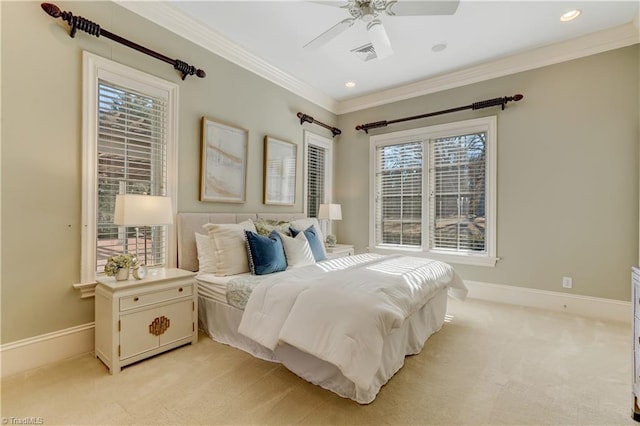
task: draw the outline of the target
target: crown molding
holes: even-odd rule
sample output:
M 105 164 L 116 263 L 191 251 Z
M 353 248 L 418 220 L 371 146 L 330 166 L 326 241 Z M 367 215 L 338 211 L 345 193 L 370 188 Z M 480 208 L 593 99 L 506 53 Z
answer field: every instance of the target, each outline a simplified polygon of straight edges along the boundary
M 538 68 L 640 43 L 640 33 L 631 22 L 624 25 L 555 44 L 534 49 L 518 54 L 485 63 L 458 71 L 427 79 L 410 84 L 346 100 L 339 102 L 337 115 L 391 103 L 487 80 Z
M 161 1 L 134 1 L 112 0 L 117 4 L 200 46 L 237 65 L 333 113 L 337 111 L 337 101 L 306 83 L 272 65 L 227 39 L 221 34 L 209 28 L 175 8 L 169 2 Z
M 530 50 L 525 52 L 409 84 L 357 97 L 339 101 L 329 96 L 252 54 L 215 31 L 194 20 L 164 1 L 134 1 L 112 0 L 117 4 L 151 21 L 257 75 L 335 114 L 339 115 L 395 102 L 542 67 L 640 43 L 640 32 L 638 26 L 638 19 L 623 25 L 559 43 Z

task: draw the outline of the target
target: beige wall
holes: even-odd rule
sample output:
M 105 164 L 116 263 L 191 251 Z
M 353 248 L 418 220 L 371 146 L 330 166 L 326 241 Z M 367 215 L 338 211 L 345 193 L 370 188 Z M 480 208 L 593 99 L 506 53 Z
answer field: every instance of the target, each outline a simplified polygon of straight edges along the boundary
M 463 112 L 399 124 L 369 132 L 377 134 L 496 114 L 498 118 L 498 171 L 497 252 L 501 259 L 494 268 L 454 265 L 464 279 L 485 282 L 614 299 L 630 300 L 630 268 L 638 261 L 638 119 L 638 67 L 639 45 L 630 47 L 396 103 L 339 116 L 338 125 L 345 133 L 337 145 L 336 201 L 343 204 L 343 220 L 338 223 L 338 240 L 355 243 L 358 251 L 364 251 L 368 243 L 369 171 L 368 167 L 369 135 L 352 129 L 358 124 L 427 113 L 496 97 L 521 93 L 526 97 L 518 103 L 510 103 L 503 112 L 498 108 Z M 561 285 L 562 276 L 573 276 L 573 290 L 564 290 Z
M 572 293 L 625 300 L 629 299 L 629 268 L 638 261 L 638 188 L 640 72 L 639 47 L 635 46 L 414 99 L 337 117 L 110 2 L 56 2 L 59 7 L 97 22 L 105 28 L 150 48 L 206 69 L 207 79 L 189 77 L 183 82 L 171 66 L 106 39 L 79 33 L 74 40 L 68 36 L 68 25 L 45 14 L 37 2 L 1 2 L 2 110 L 1 297 L 2 344 L 93 321 L 93 299 L 81 300 L 71 285 L 79 281 L 81 184 L 82 74 L 81 53 L 84 49 L 179 84 L 179 211 L 303 211 L 301 177 L 298 183 L 296 205 L 292 208 L 262 206 L 262 137 L 267 134 L 298 143 L 301 152 L 303 130 L 294 114 L 300 110 L 344 131 L 336 144 L 335 199 L 343 204 L 343 220 L 335 223 L 340 242 L 353 242 L 363 252 L 368 244 L 368 135 L 354 130 L 356 124 L 429 112 L 498 96 L 524 93 L 525 99 L 500 112 L 496 109 L 459 113 L 377 130 L 373 134 L 493 114 L 498 114 L 498 254 L 502 259 L 495 268 L 456 266 L 464 279 L 559 291 L 563 274 L 575 277 Z M 247 204 L 199 203 L 200 119 L 204 114 L 250 129 L 249 167 Z M 308 129 L 327 136 L 327 131 L 312 125 Z
M 39 2 L 3 2 L 1 6 L 2 78 L 2 271 L 1 342 L 6 343 L 92 322 L 93 318 L 93 299 L 81 300 L 72 285 L 80 280 L 80 258 L 82 87 L 82 50 L 86 50 L 179 84 L 179 211 L 229 211 L 302 212 L 302 174 L 299 175 L 295 207 L 266 207 L 262 203 L 262 139 L 267 134 L 297 143 L 299 147 L 299 171 L 302 167 L 302 129 L 295 114 L 302 111 L 335 126 L 336 116 L 110 2 L 55 2 L 59 7 L 96 22 L 108 30 L 168 56 L 181 59 L 208 72 L 205 80 L 192 76 L 181 82 L 179 74 L 169 65 L 104 38 L 96 38 L 80 31 L 74 40 L 68 36 L 68 25 L 59 19 L 55 20 L 42 11 Z M 247 203 L 243 204 L 202 203 L 198 201 L 200 157 L 200 118 L 205 115 L 236 124 L 250 130 Z M 325 136 L 331 134 L 317 126 L 306 125 L 308 129 Z

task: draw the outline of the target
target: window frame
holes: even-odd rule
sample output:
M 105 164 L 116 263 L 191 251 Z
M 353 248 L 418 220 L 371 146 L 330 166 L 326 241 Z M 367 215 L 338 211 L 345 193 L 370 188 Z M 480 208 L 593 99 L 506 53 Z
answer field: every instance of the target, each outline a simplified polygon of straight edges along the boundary
M 376 135 L 370 137 L 370 178 L 369 235 L 369 246 L 371 251 L 385 254 L 402 253 L 427 257 L 451 263 L 494 267 L 498 259 L 496 242 L 497 232 L 497 116 L 490 116 L 480 118 Z M 429 195 L 430 169 L 430 141 L 434 139 L 452 137 L 476 132 L 486 132 L 485 189 L 485 208 L 487 229 L 485 235 L 486 253 L 460 252 L 430 248 L 429 232 L 430 222 Z M 421 247 L 411 247 L 376 243 L 376 214 L 377 202 L 376 197 L 377 147 L 420 141 L 423 147 L 422 188 L 422 236 Z
M 81 266 L 81 283 L 94 283 L 99 274 L 96 270 L 97 255 L 96 251 L 98 195 L 97 159 L 98 93 L 98 79 L 104 79 L 120 85 L 154 93 L 167 93 L 167 156 L 166 195 L 171 199 L 173 214 L 177 211 L 178 109 L 178 85 L 83 50 L 83 110 L 82 197 Z M 177 262 L 176 234 L 174 226 L 168 225 L 165 251 L 166 267 L 175 267 Z

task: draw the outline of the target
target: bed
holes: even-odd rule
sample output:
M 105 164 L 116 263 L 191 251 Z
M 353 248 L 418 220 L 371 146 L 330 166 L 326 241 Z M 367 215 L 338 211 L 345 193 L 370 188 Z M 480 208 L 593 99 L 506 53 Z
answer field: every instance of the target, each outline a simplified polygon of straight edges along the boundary
M 317 221 L 305 218 L 301 215 L 180 213 L 177 218 L 178 238 L 178 264 L 180 268 L 198 272 L 199 327 L 215 341 L 235 347 L 263 360 L 281 363 L 291 371 L 307 381 L 362 404 L 367 404 L 373 401 L 383 385 L 402 367 L 406 356 L 419 353 L 427 339 L 441 328 L 444 322 L 448 295 L 460 298 L 466 297 L 466 289 L 462 281 L 449 265 L 422 258 L 402 256 L 384 256 L 371 253 L 317 262 L 303 261 L 290 256 L 287 270 L 261 275 L 231 269 L 222 274 L 212 273 L 202 255 L 204 236 L 213 231 L 212 224 L 217 224 L 217 229 L 235 228 L 244 224 L 269 222 L 303 225 L 313 224 L 296 238 L 313 245 L 314 235 L 305 232 L 318 228 Z M 294 239 L 281 234 L 286 254 Z M 248 232 L 245 253 L 252 253 Z M 227 260 L 240 258 L 238 252 Z M 251 267 L 254 259 L 248 255 Z

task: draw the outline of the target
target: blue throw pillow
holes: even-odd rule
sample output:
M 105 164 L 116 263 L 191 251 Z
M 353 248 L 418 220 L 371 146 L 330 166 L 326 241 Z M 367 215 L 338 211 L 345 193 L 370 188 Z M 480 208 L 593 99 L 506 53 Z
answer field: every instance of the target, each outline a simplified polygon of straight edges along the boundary
M 245 231 L 247 246 L 247 250 L 251 272 L 255 275 L 263 275 L 286 270 L 287 264 L 284 250 L 282 242 L 277 232 L 273 231 L 268 237 L 262 236 L 250 231 Z
M 312 252 L 316 262 L 326 260 L 326 255 L 323 243 L 319 237 L 317 231 L 313 225 L 312 225 L 305 230 L 303 232 L 309 243 Z M 291 233 L 294 238 L 301 231 L 295 230 L 297 229 L 291 227 L 290 229 Z

